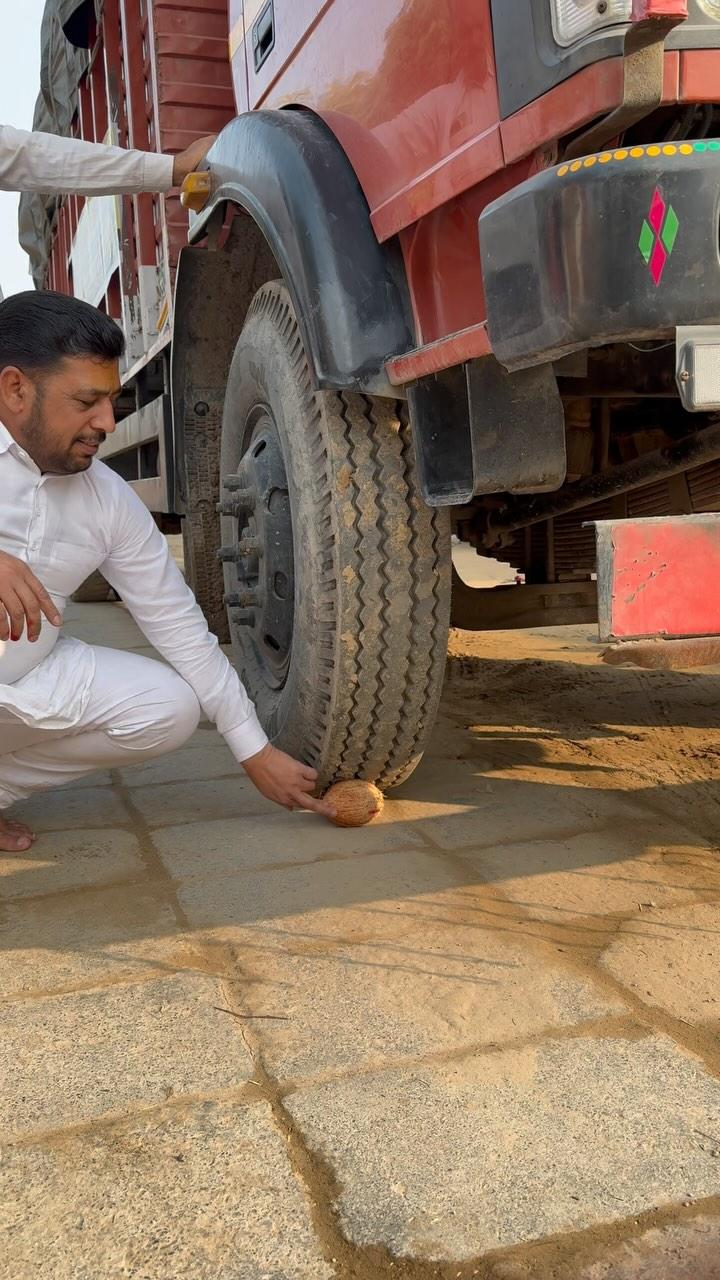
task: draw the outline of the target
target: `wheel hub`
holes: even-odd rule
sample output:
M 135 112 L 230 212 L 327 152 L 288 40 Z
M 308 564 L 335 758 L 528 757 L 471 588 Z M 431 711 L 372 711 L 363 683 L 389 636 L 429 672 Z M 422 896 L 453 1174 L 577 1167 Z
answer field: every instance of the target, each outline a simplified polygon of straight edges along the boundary
M 220 549 L 219 556 L 226 563 L 225 578 L 228 589 L 225 599 L 232 629 L 241 632 L 243 645 L 252 643 L 261 661 L 269 683 L 279 687 L 285 680 L 291 651 L 294 614 L 294 559 L 292 521 L 287 476 L 278 431 L 267 410 L 263 410 L 249 426 L 250 442 L 236 473 L 223 479 L 223 499 L 219 506 L 220 513 L 234 520 L 235 542 Z

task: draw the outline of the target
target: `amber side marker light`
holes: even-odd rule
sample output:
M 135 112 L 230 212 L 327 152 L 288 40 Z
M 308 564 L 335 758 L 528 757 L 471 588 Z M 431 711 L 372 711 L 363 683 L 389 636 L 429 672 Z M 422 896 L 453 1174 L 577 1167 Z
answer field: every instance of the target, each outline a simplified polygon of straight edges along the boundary
M 184 208 L 198 212 L 205 206 L 211 194 L 211 175 L 209 171 L 196 171 L 189 174 L 185 179 L 181 188 L 181 203 Z

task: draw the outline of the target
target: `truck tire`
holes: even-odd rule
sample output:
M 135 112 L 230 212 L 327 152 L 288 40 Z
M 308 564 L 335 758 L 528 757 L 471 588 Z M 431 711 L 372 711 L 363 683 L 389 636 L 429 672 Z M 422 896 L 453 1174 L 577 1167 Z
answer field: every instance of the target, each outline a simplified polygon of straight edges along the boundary
M 405 780 L 419 763 L 437 712 L 446 660 L 451 584 L 450 524 L 447 512 L 428 508 L 419 497 L 411 438 L 404 405 L 356 394 L 315 391 L 289 295 L 282 282 L 271 282 L 256 293 L 235 350 L 228 381 L 221 437 L 222 556 L 235 662 L 272 742 L 318 769 L 321 788 L 339 779 L 364 778 L 390 789 Z

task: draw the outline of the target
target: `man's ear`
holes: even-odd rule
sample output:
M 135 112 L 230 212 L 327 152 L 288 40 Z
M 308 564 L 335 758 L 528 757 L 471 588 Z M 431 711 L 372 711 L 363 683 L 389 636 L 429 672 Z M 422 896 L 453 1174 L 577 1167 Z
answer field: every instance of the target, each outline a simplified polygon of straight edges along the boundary
M 31 407 L 34 397 L 34 390 L 32 382 L 23 371 L 14 366 L 6 366 L 0 372 L 0 401 L 7 410 L 17 415 L 22 415 Z

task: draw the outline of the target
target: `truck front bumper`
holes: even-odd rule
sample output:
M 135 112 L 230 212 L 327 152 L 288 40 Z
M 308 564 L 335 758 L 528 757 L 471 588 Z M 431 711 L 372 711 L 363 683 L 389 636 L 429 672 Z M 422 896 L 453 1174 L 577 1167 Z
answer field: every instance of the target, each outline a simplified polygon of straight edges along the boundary
M 673 338 L 678 327 L 720 324 L 720 140 L 615 149 L 563 164 L 532 178 L 490 205 L 480 217 L 479 234 L 489 333 L 494 354 L 511 371 L 556 360 L 575 351 L 616 342 Z

